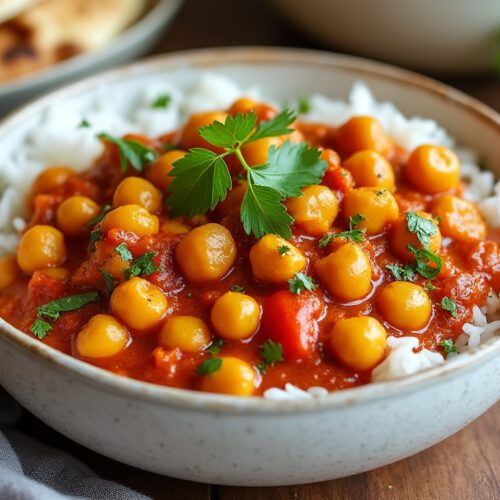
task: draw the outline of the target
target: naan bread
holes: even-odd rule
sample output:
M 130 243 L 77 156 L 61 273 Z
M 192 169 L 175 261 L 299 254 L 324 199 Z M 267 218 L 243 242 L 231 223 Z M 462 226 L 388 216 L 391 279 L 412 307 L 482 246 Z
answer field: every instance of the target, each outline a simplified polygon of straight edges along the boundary
M 0 0 L 0 24 L 11 19 L 18 15 L 29 7 L 35 4 L 38 0 Z
M 0 26 L 0 80 L 5 80 L 30 73 L 80 53 L 100 49 L 141 15 L 145 8 L 147 2 L 143 0 L 45 0 L 35 5 L 12 20 Z

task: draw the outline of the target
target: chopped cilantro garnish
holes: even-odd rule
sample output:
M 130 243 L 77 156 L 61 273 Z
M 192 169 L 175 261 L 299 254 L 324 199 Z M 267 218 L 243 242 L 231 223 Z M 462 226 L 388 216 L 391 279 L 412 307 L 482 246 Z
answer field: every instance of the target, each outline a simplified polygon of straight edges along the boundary
M 457 318 L 458 317 L 457 310 L 457 306 L 456 302 L 448 297 L 446 297 L 446 296 L 442 298 L 441 305 L 442 309 L 449 312 L 453 318 Z
M 161 270 L 161 266 L 156 266 L 153 261 L 153 259 L 157 254 L 157 252 L 147 252 L 135 259 L 130 266 L 130 267 L 125 270 L 124 273 L 126 279 L 130 279 L 131 277 L 142 276 L 147 276 L 157 271 Z
M 446 356 L 446 358 L 452 357 L 458 354 L 457 348 L 452 339 L 446 339 L 440 343 L 440 346 L 444 349 Z
M 117 254 L 118 253 L 123 261 L 130 261 L 133 259 L 133 255 L 127 247 L 125 242 L 123 242 L 117 246 L 114 250 Z
M 389 264 L 385 266 L 393 275 L 396 280 L 401 281 L 407 281 L 412 282 L 415 276 L 415 270 L 413 265 L 407 264 L 403 266 L 395 264 Z
M 311 107 L 311 104 L 309 98 L 305 97 L 301 97 L 298 102 L 298 108 L 297 110 L 298 114 L 303 115 L 301 114 L 306 114 L 310 111 Z
M 349 230 L 337 233 L 328 233 L 322 237 L 319 241 L 319 247 L 322 248 L 326 247 L 333 239 L 338 238 L 344 238 L 351 241 L 358 243 L 362 242 L 366 233 L 366 229 L 355 229 L 355 226 L 367 219 L 363 214 L 357 214 L 357 215 L 349 217 Z
M 260 353 L 263 360 L 266 365 L 273 366 L 275 363 L 283 361 L 282 350 L 282 345 L 273 341 L 269 339 L 264 342 L 261 347 L 261 351 Z
M 418 215 L 416 212 L 410 211 L 406 213 L 406 220 L 408 231 L 415 233 L 418 239 L 423 246 L 428 246 L 430 238 L 437 232 L 437 228 L 434 223 L 430 220 Z
M 90 127 L 90 123 L 85 119 L 82 119 L 78 126 L 78 128 L 88 128 Z
M 278 253 L 282 256 L 286 255 L 290 249 L 290 247 L 286 245 L 278 245 L 277 248 Z
M 437 288 L 432 282 L 428 281 L 424 283 L 424 287 L 426 291 L 433 291 L 437 289 Z
M 98 215 L 86 223 L 85 226 L 86 228 L 90 228 L 94 226 L 103 220 L 108 211 L 111 209 L 111 205 L 107 204 L 101 208 L 101 210 Z
M 151 163 L 157 159 L 157 153 L 153 150 L 136 141 L 127 139 L 118 138 L 106 133 L 99 133 L 98 138 L 115 144 L 119 150 L 120 164 L 122 172 L 126 172 L 130 164 L 136 171 L 141 171 L 146 165 Z
M 288 280 L 290 292 L 296 294 L 300 294 L 305 289 L 309 291 L 312 291 L 317 287 L 312 278 L 301 272 L 297 272 L 292 279 Z
M 48 322 L 40 319 L 36 319 L 32 325 L 31 324 L 30 330 L 37 338 L 42 339 L 46 336 L 48 332 L 52 329 L 52 325 Z
M 360 223 L 365 220 L 366 220 L 366 217 L 362 214 L 357 214 L 357 215 L 349 217 L 349 229 L 352 230 Z
M 439 275 L 441 271 L 442 267 L 442 263 L 441 258 L 428 249 L 417 249 L 414 245 L 408 244 L 407 247 L 410 252 L 415 256 L 416 261 L 415 270 L 425 278 L 428 279 L 432 279 Z
M 169 105 L 171 101 L 171 96 L 167 94 L 162 94 L 155 99 L 151 105 L 153 108 L 164 109 L 168 108 Z
M 256 365 L 256 366 L 259 371 L 262 375 L 265 375 L 267 372 L 267 367 L 265 363 L 263 362 L 261 362 Z
M 233 284 L 230 289 L 231 291 L 241 293 L 246 293 L 245 287 L 243 285 L 237 284 Z
M 224 344 L 224 340 L 219 338 L 220 339 L 216 339 L 207 349 L 207 352 L 212 355 L 219 353 L 221 349 Z
M 221 368 L 223 360 L 220 358 L 208 358 L 199 365 L 196 370 L 196 374 L 200 376 L 207 375 L 217 372 Z
M 102 275 L 106 283 L 108 290 L 110 294 L 113 292 L 114 286 L 114 277 L 102 268 L 99 268 L 99 271 Z
M 89 251 L 94 251 L 95 249 L 95 244 L 102 239 L 102 231 L 100 227 L 90 232 L 90 237 L 89 248 L 88 246 Z

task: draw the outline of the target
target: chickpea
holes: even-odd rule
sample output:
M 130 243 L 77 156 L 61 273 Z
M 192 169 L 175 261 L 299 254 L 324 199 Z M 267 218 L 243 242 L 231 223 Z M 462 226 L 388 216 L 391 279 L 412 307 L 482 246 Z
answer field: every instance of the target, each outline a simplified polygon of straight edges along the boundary
M 176 257 L 182 272 L 186 278 L 194 282 L 205 282 L 218 280 L 222 278 L 226 275 L 233 265 L 236 257 L 236 245 L 230 231 L 222 225 L 214 223 L 210 223 L 198 227 L 190 231 L 178 244 L 176 250 Z
M 177 234 L 188 234 L 192 227 L 178 220 L 172 219 L 167 219 L 162 222 L 160 227 L 160 231 L 164 233 Z
M 423 145 L 418 147 L 413 151 L 404 168 L 406 176 L 410 181 L 419 191 L 429 194 L 434 194 L 447 191 L 458 186 L 460 174 L 460 161 L 454 152 L 447 148 L 442 146 L 430 145 Z
M 166 320 L 161 329 L 159 339 L 161 346 L 169 348 L 178 348 L 182 351 L 187 352 L 198 352 L 203 350 L 211 343 L 211 336 L 208 328 L 204 321 L 197 317 L 191 316 L 172 316 Z
M 62 267 L 52 267 L 54 268 L 49 268 L 40 270 L 39 272 L 48 277 L 57 281 L 64 281 L 68 279 L 70 275 L 70 271 L 66 268 Z
M 52 167 L 45 170 L 39 174 L 34 183 L 34 189 L 33 187 L 34 194 L 41 194 L 50 193 L 64 184 L 75 172 L 70 168 L 61 166 L 59 167 Z
M 57 229 L 51 226 L 43 225 L 35 225 L 25 232 L 21 238 L 17 251 L 17 261 L 21 269 L 25 272 L 30 274 L 37 270 L 49 267 L 56 267 L 63 263 L 66 257 L 66 251 L 63 234 Z
M 395 187 L 395 177 L 392 165 L 381 155 L 374 151 L 368 150 L 364 150 L 356 153 L 348 158 L 343 165 L 352 175 L 356 186 L 361 187 L 370 187 L 385 188 L 392 192 Z
M 111 294 L 110 305 L 112 312 L 129 327 L 135 330 L 147 330 L 158 325 L 166 314 L 168 306 L 167 299 L 161 289 L 142 278 L 135 277 L 118 285 Z
M 487 232 L 487 227 L 476 205 L 466 200 L 447 194 L 439 198 L 434 204 L 432 208 L 432 213 L 440 219 L 440 228 L 443 235 L 462 241 L 485 240 Z
M 241 340 L 246 339 L 254 334 L 259 324 L 260 316 L 260 305 L 250 296 L 240 293 L 229 291 L 217 299 L 212 308 L 211 315 L 211 321 L 217 332 L 222 338 L 233 340 Z
M 385 319 L 394 327 L 404 331 L 409 331 L 420 330 L 426 326 L 430 319 L 432 307 L 430 299 L 428 295 L 422 287 L 411 283 L 399 281 L 395 281 L 385 286 L 378 297 L 378 306 Z
M 409 244 L 410 244 L 418 248 L 423 248 L 416 234 L 409 231 L 407 225 L 406 216 L 401 216 L 392 226 L 390 234 L 390 239 L 391 247 L 395 255 L 401 259 L 410 262 L 415 261 L 415 256 L 407 248 Z M 436 232 L 431 236 L 429 238 L 428 248 L 435 253 L 439 250 L 442 240 L 441 233 L 437 222 L 429 213 L 418 211 L 416 215 L 431 221 L 436 227 Z
M 186 151 L 180 150 L 172 150 L 165 153 L 157 160 L 154 163 L 147 167 L 145 174 L 146 179 L 149 181 L 162 191 L 166 191 L 169 185 L 170 185 L 174 178 L 169 175 L 173 168 L 174 163 L 182 158 L 186 155 Z
M 60 230 L 68 237 L 77 237 L 85 235 L 87 232 L 85 225 L 100 213 L 100 206 L 90 198 L 83 196 L 71 196 L 62 202 L 59 206 L 56 213 L 57 224 Z
M 242 181 L 231 189 L 226 197 L 223 201 L 219 203 L 217 207 L 217 211 L 223 216 L 227 216 L 240 211 L 242 201 L 247 189 L 247 182 Z
M 182 149 L 187 150 L 191 148 L 205 148 L 217 152 L 221 152 L 222 150 L 210 144 L 199 135 L 198 129 L 217 121 L 224 123 L 228 114 L 221 111 L 214 112 L 205 112 L 192 115 L 182 131 L 181 140 L 181 145 Z
M 114 228 L 118 228 L 127 231 L 135 233 L 138 237 L 155 234 L 159 232 L 159 220 L 157 216 L 151 214 L 143 207 L 133 204 L 119 206 L 105 215 L 102 223 L 101 228 L 104 233 Z
M 257 102 L 249 98 L 244 97 L 235 101 L 231 106 L 228 111 L 228 112 L 232 117 L 239 113 L 243 114 L 247 114 L 251 111 L 255 111 L 258 105 Z
M 20 275 L 20 270 L 18 266 L 16 256 L 14 255 L 8 255 L 0 258 L 0 291 L 10 286 L 16 279 Z
M 113 196 L 113 207 L 115 208 L 121 206 L 134 204 L 135 205 L 141 206 L 151 213 L 155 213 L 159 211 L 162 201 L 162 194 L 153 184 L 143 178 L 130 176 L 126 178 L 117 186 Z
M 355 370 L 369 370 L 373 368 L 382 361 L 385 352 L 387 335 L 386 331 L 379 321 L 372 317 L 368 316 L 361 316 L 338 320 L 331 333 L 330 342 L 332 353 L 345 365 Z
M 101 267 L 104 271 L 111 275 L 114 279 L 120 282 L 124 280 L 124 274 L 126 270 L 130 267 L 130 262 L 123 260 L 117 252 L 113 251 L 109 254 L 109 248 L 108 246 L 106 254 L 102 255 L 103 252 L 100 251 L 101 246 L 100 243 L 97 243 L 96 248 L 97 253 L 96 257 L 97 262 L 102 262 Z
M 326 257 L 317 261 L 316 266 L 316 272 L 322 284 L 331 295 L 348 302 L 360 299 L 366 296 L 370 290 L 371 284 L 371 266 L 369 258 L 363 250 L 358 246 L 352 243 L 346 243 Z
M 302 189 L 303 196 L 287 199 L 286 204 L 289 213 L 294 219 L 295 224 L 305 231 L 308 235 L 315 236 L 322 236 L 327 232 L 338 214 L 338 201 L 334 193 L 327 186 L 314 185 Z
M 241 149 L 242 155 L 250 167 L 267 163 L 269 147 L 273 146 L 277 148 L 281 146 L 283 142 L 283 139 L 279 137 L 269 137 L 267 138 L 262 138 L 243 146 Z
M 88 358 L 106 358 L 117 354 L 123 350 L 127 345 L 129 341 L 129 334 L 125 327 L 112 316 L 104 314 L 97 314 L 91 318 L 87 324 L 78 334 L 76 338 L 76 350 L 80 356 Z
M 384 229 L 386 225 L 396 220 L 399 214 L 399 209 L 396 201 L 394 197 L 388 190 L 375 188 L 362 187 L 354 189 L 346 193 L 344 200 L 343 215 L 347 224 L 349 217 L 353 217 L 360 213 L 366 218 L 355 227 L 359 228 L 365 228 L 368 235 L 373 235 L 381 233 Z
M 217 393 L 238 396 L 243 396 L 247 397 L 252 395 L 254 391 L 256 383 L 256 374 L 252 366 L 242 360 L 232 357 L 223 357 L 220 369 L 210 374 L 204 376 L 201 385 L 201 390 L 207 392 Z
M 288 280 L 294 277 L 296 273 L 302 271 L 306 265 L 306 259 L 299 249 L 288 241 L 274 234 L 267 234 L 251 247 L 249 255 L 253 276 L 258 280 L 274 284 L 284 283 Z M 288 247 L 284 253 L 278 249 L 284 249 Z
M 336 140 L 338 149 L 347 156 L 349 156 L 359 151 L 366 150 L 371 150 L 376 152 L 385 157 L 389 155 L 393 149 L 393 145 L 391 140 L 384 131 L 382 126 L 378 120 L 369 116 L 354 116 L 337 129 Z

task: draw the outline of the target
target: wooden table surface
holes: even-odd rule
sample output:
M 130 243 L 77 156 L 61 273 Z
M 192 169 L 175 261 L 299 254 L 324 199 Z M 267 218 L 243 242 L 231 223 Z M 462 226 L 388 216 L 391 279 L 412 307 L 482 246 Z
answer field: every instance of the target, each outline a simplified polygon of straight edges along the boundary
M 343 479 L 306 486 L 267 488 L 242 488 L 213 486 L 171 479 L 137 470 L 102 457 L 72 442 L 48 428 L 27 413 L 18 428 L 53 446 L 58 446 L 84 461 L 102 477 L 123 483 L 156 499 L 268 500 L 377 499 L 411 500 L 416 499 L 457 500 L 466 499 L 497 500 L 500 496 L 500 405 L 497 405 L 465 429 L 441 443 L 415 456 L 377 470 Z M 323 47 L 299 33 L 286 23 L 261 0 L 242 2 L 227 0 L 187 0 L 173 24 L 153 53 L 214 46 L 249 45 L 268 45 L 317 48 Z M 491 77 L 448 82 L 500 110 L 500 80 Z

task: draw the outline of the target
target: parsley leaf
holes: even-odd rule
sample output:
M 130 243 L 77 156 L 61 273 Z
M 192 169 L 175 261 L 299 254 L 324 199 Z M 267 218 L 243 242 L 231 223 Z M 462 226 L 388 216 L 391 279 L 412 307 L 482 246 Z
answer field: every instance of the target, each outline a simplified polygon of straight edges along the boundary
M 365 235 L 366 229 L 352 229 L 354 230 L 345 231 L 337 233 L 328 233 L 319 240 L 319 247 L 322 248 L 326 247 L 333 239 L 338 238 L 344 238 L 351 241 L 358 243 L 362 242 Z
M 230 289 L 231 291 L 239 293 L 246 293 L 245 287 L 239 284 L 233 284 Z
M 119 148 L 120 164 L 122 172 L 126 172 L 128 168 L 129 164 L 137 171 L 142 171 L 143 167 L 157 159 L 157 153 L 153 150 L 136 141 L 127 139 L 118 138 L 109 134 L 101 133 L 97 135 L 99 139 L 108 141 L 116 145 Z
M 431 220 L 420 216 L 415 212 L 410 211 L 406 213 L 406 219 L 407 227 L 410 232 L 415 233 L 418 239 L 423 246 L 428 246 L 430 237 L 437 233 L 437 228 Z
M 94 226 L 98 223 L 102 221 L 107 213 L 111 208 L 111 204 L 105 204 L 101 209 L 101 210 L 98 215 L 86 223 L 84 227 L 89 228 L 93 227 Z
M 248 181 L 256 185 L 270 187 L 280 192 L 283 197 L 296 197 L 304 195 L 301 190 L 302 187 L 319 183 L 325 171 L 327 164 L 325 161 L 320 159 L 320 151 L 315 148 L 309 148 L 306 143 L 293 144 L 288 141 L 278 148 L 272 145 L 269 149 L 267 163 L 261 166 L 253 167 L 247 174 Z
M 452 357 L 458 354 L 458 352 L 456 346 L 451 338 L 447 339 L 446 339 L 440 343 L 440 346 L 445 350 L 446 358 Z
M 31 324 L 30 330 L 37 338 L 42 339 L 43 339 L 52 328 L 51 324 L 45 321 L 40 319 L 36 319 L 32 325 Z
M 161 95 L 160 95 L 154 100 L 152 104 L 151 103 L 152 108 L 163 109 L 167 109 L 171 101 L 171 96 L 167 94 L 163 94 Z
M 102 268 L 99 268 L 99 271 L 102 275 L 106 283 L 108 290 L 110 294 L 113 292 L 114 286 L 114 277 Z
M 127 247 L 125 242 L 123 242 L 117 246 L 114 250 L 117 254 L 118 253 L 123 261 L 130 261 L 133 259 L 133 255 Z
M 458 317 L 457 310 L 457 306 L 456 302 L 448 297 L 446 297 L 446 296 L 442 298 L 441 305 L 442 309 L 449 312 L 453 318 L 457 318 Z
M 241 143 L 247 138 L 254 128 L 256 123 L 257 117 L 254 111 L 244 115 L 238 112 L 235 117 L 227 116 L 224 124 L 218 121 L 212 123 L 199 129 L 200 136 L 213 145 L 224 148 L 231 148 L 237 144 Z
M 219 353 L 224 344 L 224 340 L 219 338 L 220 339 L 216 339 L 207 349 L 207 352 L 212 355 Z
M 309 98 L 305 97 L 301 97 L 298 102 L 298 114 L 306 114 L 310 111 L 311 107 L 311 104 Z
M 428 281 L 424 283 L 424 287 L 426 291 L 433 291 L 437 289 L 437 288 L 432 282 Z
M 247 234 L 253 233 L 258 239 L 266 234 L 271 233 L 277 234 L 287 239 L 291 238 L 291 233 L 290 226 L 293 222 L 293 218 L 288 214 L 285 207 L 282 202 L 283 197 L 280 192 L 272 188 L 264 186 L 253 185 L 249 183 L 241 205 L 241 219 L 244 229 Z
M 278 245 L 277 248 L 278 253 L 282 256 L 286 255 L 290 249 L 290 247 L 286 245 Z
M 190 217 L 205 213 L 209 210 L 213 210 L 220 201 L 224 200 L 232 184 L 229 171 L 222 157 L 209 150 L 198 148 L 190 149 L 184 157 L 174 162 L 172 171 L 168 174 L 174 178 L 168 188 L 169 195 L 167 201 L 172 217 L 183 215 Z
M 162 269 L 161 266 L 156 266 L 153 261 L 153 259 L 157 254 L 157 252 L 151 252 L 147 252 L 135 259 L 129 268 L 124 271 L 124 275 L 128 280 L 132 277 L 139 276 L 147 276 L 153 273 Z
M 408 244 L 407 247 L 410 252 L 414 255 L 416 259 L 416 263 L 415 270 L 425 278 L 432 279 L 439 275 L 441 271 L 442 267 L 442 263 L 441 258 L 429 250 L 424 248 L 425 249 L 417 249 L 414 245 Z M 431 267 L 430 263 L 435 264 Z
M 221 368 L 223 359 L 219 358 L 210 358 L 205 360 L 197 367 L 196 372 L 198 376 L 208 375 L 217 372 Z
M 314 282 L 312 278 L 301 272 L 297 272 L 292 279 L 288 280 L 290 292 L 296 294 L 300 294 L 304 290 L 312 291 L 316 288 L 316 284 Z
M 88 128 L 90 127 L 90 123 L 85 119 L 82 119 L 78 126 L 78 128 Z
M 260 353 L 266 365 L 273 366 L 275 363 L 283 361 L 282 350 L 282 346 L 280 343 L 276 343 L 269 339 L 264 342 L 261 347 L 261 351 Z
M 273 118 L 269 120 L 260 122 L 255 131 L 246 142 L 248 143 L 267 137 L 271 137 L 285 135 L 294 131 L 287 127 L 295 121 L 296 117 L 295 113 L 289 109 L 285 109 Z
M 387 264 L 385 267 L 391 272 L 396 280 L 401 281 L 407 281 L 412 282 L 415 276 L 415 270 L 413 265 L 409 264 L 402 266 L 395 264 Z
M 366 218 L 363 214 L 357 214 L 357 215 L 349 217 L 349 229 L 352 231 L 355 227 L 357 225 L 367 219 Z

